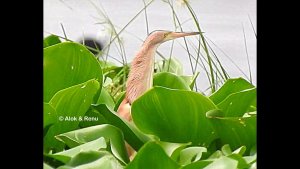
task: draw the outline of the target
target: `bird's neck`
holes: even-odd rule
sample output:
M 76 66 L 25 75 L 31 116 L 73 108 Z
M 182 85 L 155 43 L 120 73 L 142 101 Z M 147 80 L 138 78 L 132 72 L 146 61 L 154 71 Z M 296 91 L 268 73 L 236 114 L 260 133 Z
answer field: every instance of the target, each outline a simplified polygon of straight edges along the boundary
M 145 62 L 149 61 L 149 64 L 145 64 L 145 66 L 149 67 L 146 69 L 150 71 L 145 72 L 145 74 L 147 77 L 147 83 L 145 83 L 146 85 L 146 90 L 150 89 L 153 85 L 153 77 L 154 71 L 155 55 L 156 51 L 158 47 L 158 45 L 143 45 L 142 50 L 143 56 L 145 57 L 144 60 Z
M 131 67 L 131 68 L 127 82 L 126 97 L 128 101 L 130 104 L 138 97 L 144 93 L 152 87 L 153 83 L 154 64 L 155 58 L 155 53 L 158 46 L 159 45 L 150 45 L 146 43 L 144 43 L 141 48 L 136 55 L 132 62 Z

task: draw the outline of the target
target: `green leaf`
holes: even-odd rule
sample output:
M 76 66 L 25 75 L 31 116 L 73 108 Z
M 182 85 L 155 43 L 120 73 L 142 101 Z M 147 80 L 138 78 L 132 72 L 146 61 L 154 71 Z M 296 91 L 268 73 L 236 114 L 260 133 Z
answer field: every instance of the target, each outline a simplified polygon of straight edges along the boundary
M 157 141 L 157 145 L 158 144 L 165 150 L 166 154 L 170 157 L 176 162 L 179 157 L 181 150 L 185 148 L 187 146 L 191 144 L 192 143 L 175 143 L 167 142 Z
M 233 159 L 237 161 L 238 163 L 238 167 L 236 168 L 249 168 L 250 166 L 247 162 L 241 155 L 237 154 L 232 154 L 228 156 L 228 157 Z
M 44 102 L 48 102 L 52 98 L 54 94 L 60 90 L 67 88 L 71 86 L 79 84 L 91 79 L 97 79 L 100 83 L 100 89 L 102 84 L 102 71 L 100 66 L 98 62 L 92 53 L 87 49 L 83 46 L 77 43 L 68 42 L 64 42 L 50 47 L 44 48 L 44 57 L 43 61 L 44 71 Z
M 122 91 L 116 99 L 116 103 L 114 109 L 114 111 L 117 111 L 121 103 L 125 97 L 126 93 L 126 91 L 123 91 L 123 93 Z
M 54 169 L 52 167 L 45 163 L 43 163 L 43 169 Z
M 43 124 L 44 128 L 52 124 L 56 123 L 58 119 L 57 120 L 57 115 L 55 110 L 52 106 L 47 103 L 44 103 L 43 110 L 44 117 L 43 118 Z
M 236 149 L 242 146 L 251 147 L 255 145 L 256 143 L 256 116 L 248 117 L 229 117 L 215 116 L 216 113 L 212 114 L 209 112 L 207 112 L 207 116 L 210 120 L 214 126 L 221 140 L 222 144 L 229 144 L 231 148 Z M 249 153 L 249 148 L 245 153 Z
M 221 88 L 214 93 L 209 97 L 215 104 L 219 104 L 221 102 L 227 97 L 231 94 L 242 91 L 243 90 L 253 88 L 254 86 L 250 83 L 244 79 L 242 78 L 235 78 L 233 79 L 228 79 Z
M 94 126 L 77 130 L 66 133 L 61 134 L 56 137 L 61 140 L 67 144 L 68 146 L 72 148 L 72 147 L 92 141 L 101 137 L 104 137 L 107 142 L 108 142 L 109 140 L 112 153 L 115 156 L 124 163 L 128 163 L 129 161 L 128 155 L 125 147 L 125 143 L 124 139 L 123 134 L 120 129 L 114 126 L 106 124 L 95 126 Z
M 62 150 L 64 145 L 53 137 L 59 134 L 77 129 L 78 123 L 79 125 L 80 120 L 79 118 L 84 116 L 92 102 L 95 95 L 99 89 L 100 86 L 98 81 L 94 80 L 90 80 L 86 82 L 78 85 L 76 85 L 71 87 L 60 91 L 54 95 L 52 99 L 50 100 L 49 104 L 56 109 L 57 117 L 61 120 L 52 125 L 49 129 L 44 139 L 44 147 L 47 153 L 51 149 L 58 151 Z M 70 120 L 70 118 L 74 118 L 74 121 Z
M 196 161 L 200 160 L 203 152 L 207 152 L 207 149 L 204 147 L 190 147 L 183 149 L 180 153 L 180 159 L 179 163 L 182 165 L 186 165 Z
M 68 150 L 53 154 L 51 154 L 47 155 L 58 160 L 64 163 L 67 163 L 71 158 L 75 156 L 81 152 L 93 150 L 96 151 L 100 149 L 105 149 L 107 145 L 106 144 L 105 139 L 101 137 L 102 138 L 97 139 L 87 143 L 81 145 L 70 149 Z
M 194 144 L 201 144 L 202 146 L 209 145 L 217 136 L 209 119 L 206 118 L 205 113 L 210 110 L 217 108 L 207 97 L 195 92 L 182 90 L 173 90 L 161 87 L 154 87 L 136 100 L 132 105 L 131 112 L 133 120 L 136 125 L 141 131 L 158 136 L 162 141 L 182 143 L 192 142 Z
M 192 76 L 188 76 L 184 75 L 180 76 L 181 77 L 187 82 L 185 83 L 188 83 L 191 90 L 193 89 L 195 85 L 196 79 L 198 76 L 200 72 L 198 72 Z
M 112 110 L 109 109 L 106 105 L 102 104 L 98 105 L 93 105 L 92 108 L 93 109 L 104 118 L 102 121 L 107 121 L 104 123 L 113 125 L 119 128 L 123 132 L 125 140 L 131 145 L 133 149 L 138 150 L 142 147 L 144 143 L 150 140 L 150 138 L 140 131 L 132 124 L 121 118 Z M 101 123 L 100 121 L 99 124 Z
M 45 39 L 44 37 L 43 44 L 44 49 L 45 48 L 56 44 L 61 43 L 61 42 L 58 36 L 52 35 L 47 36 Z
M 224 155 L 227 156 L 233 153 L 232 152 L 232 151 L 229 145 L 227 144 L 226 144 L 222 146 L 221 150 Z
M 221 157 L 215 160 L 203 169 L 236 169 L 238 166 L 238 161 L 235 160 L 231 158 L 224 156 Z
M 189 164 L 185 166 L 184 166 L 181 168 L 179 169 L 202 169 L 204 168 L 211 163 L 213 162 L 211 161 L 205 160 L 201 161 L 203 160 L 199 161 L 197 161 Z
M 153 84 L 153 86 L 160 86 L 168 88 L 175 89 L 191 90 L 189 86 L 189 83 L 186 83 L 184 79 L 179 76 L 176 75 L 172 73 L 166 72 L 162 72 L 154 75 Z
M 221 102 L 217 105 L 219 109 L 223 111 L 225 113 L 225 117 L 242 117 L 247 111 L 251 106 L 255 106 L 257 105 L 252 105 L 256 99 L 256 88 L 251 88 L 253 89 L 248 89 L 235 93 L 231 94 Z
M 234 154 L 238 154 L 242 156 L 245 152 L 246 151 L 246 147 L 245 146 L 241 146 L 241 147 L 237 149 L 233 152 L 231 153 Z
M 97 102 L 95 103 L 98 104 L 106 104 L 109 108 L 113 109 L 115 105 L 114 101 L 112 97 L 107 91 L 105 88 L 102 88 L 100 95 Z
M 207 158 L 209 159 L 217 159 L 223 156 L 223 153 L 219 150 L 216 151 L 211 155 Z
M 178 169 L 180 166 L 167 155 L 161 146 L 158 144 L 154 142 L 148 142 L 139 150 L 132 162 L 127 165 L 126 169 L 174 169 Z
M 59 169 L 105 169 L 122 169 L 123 167 L 110 153 L 103 151 L 87 151 L 85 152 L 81 152 L 75 156 L 65 165 L 58 168 Z
M 157 68 L 157 72 L 168 72 L 173 73 L 177 75 L 182 75 L 183 73 L 183 66 L 181 62 L 179 61 L 174 57 L 170 59 L 168 59 L 162 60 L 158 62 L 155 65 L 156 70 Z

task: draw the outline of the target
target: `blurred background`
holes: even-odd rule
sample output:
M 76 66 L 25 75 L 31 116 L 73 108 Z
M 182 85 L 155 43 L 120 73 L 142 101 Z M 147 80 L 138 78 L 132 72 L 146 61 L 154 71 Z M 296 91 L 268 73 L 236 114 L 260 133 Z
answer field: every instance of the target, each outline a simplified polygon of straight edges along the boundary
M 180 31 L 179 27 L 174 27 L 174 16 L 172 10 L 168 4 L 162 0 L 101 0 L 44 0 L 44 37 L 52 34 L 67 38 L 74 41 L 81 42 L 85 40 L 87 45 L 96 45 L 87 41 L 90 39 L 99 43 L 97 47 L 101 49 L 109 43 L 111 39 L 115 36 L 114 31 L 118 32 L 125 28 L 119 36 L 123 46 L 121 49 L 116 43 L 109 48 L 109 60 L 122 66 L 122 62 L 130 63 L 149 32 L 157 29 L 164 30 Z M 256 0 L 190 0 L 187 1 L 194 11 L 197 17 L 201 29 L 215 53 L 230 77 L 243 77 L 250 80 L 250 71 L 253 84 L 256 84 Z M 197 31 L 197 28 L 186 5 L 183 0 L 172 0 L 173 7 L 184 31 Z M 184 45 L 184 41 L 181 37 L 174 42 L 172 56 L 179 60 L 184 65 L 184 74 L 192 75 L 192 70 L 190 61 Z M 204 90 L 208 85 L 207 79 L 203 70 L 198 66 L 199 75 L 197 79 L 197 85 Z M 172 46 L 172 42 L 168 42 L 161 45 L 157 50 L 164 56 L 169 57 Z M 197 45 L 199 37 L 188 37 L 188 46 Z M 142 9 L 148 4 L 146 11 Z M 155 56 L 157 60 L 162 59 L 158 56 Z M 190 51 L 195 52 L 191 46 Z M 110 26 L 112 23 L 114 27 Z

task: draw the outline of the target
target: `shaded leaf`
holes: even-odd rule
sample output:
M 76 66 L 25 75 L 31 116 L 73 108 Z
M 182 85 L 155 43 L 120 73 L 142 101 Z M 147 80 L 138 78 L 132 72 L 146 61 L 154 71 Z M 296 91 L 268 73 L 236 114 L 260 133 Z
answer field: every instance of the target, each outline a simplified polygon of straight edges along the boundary
M 209 145 L 211 141 L 216 138 L 216 134 L 209 119 L 206 118 L 205 113 L 210 110 L 217 108 L 207 97 L 195 92 L 182 90 L 173 90 L 161 87 L 154 87 L 136 100 L 132 105 L 131 112 L 133 120 L 136 125 L 141 131 L 158 136 L 162 141 L 182 143 L 192 142 L 194 144 Z

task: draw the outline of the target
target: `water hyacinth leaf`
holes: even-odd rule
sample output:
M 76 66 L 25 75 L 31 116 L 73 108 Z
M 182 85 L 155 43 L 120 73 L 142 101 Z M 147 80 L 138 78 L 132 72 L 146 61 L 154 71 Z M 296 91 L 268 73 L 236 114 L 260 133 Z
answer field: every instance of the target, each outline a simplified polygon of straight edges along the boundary
M 175 89 L 191 90 L 188 83 L 182 78 L 181 77 L 176 75 L 172 73 L 166 72 L 162 72 L 155 74 L 153 80 L 153 86 L 160 86 L 168 88 Z
M 120 129 L 114 126 L 107 124 L 102 124 L 104 125 L 99 125 L 81 129 L 61 134 L 56 137 L 61 140 L 67 144 L 68 146 L 72 148 L 72 147 L 92 141 L 101 137 L 104 137 L 106 141 L 110 143 L 110 148 L 114 156 L 124 163 L 128 163 L 129 161 L 128 155 L 125 147 L 125 143 L 124 139 L 123 134 Z M 75 144 L 73 143 L 77 143 L 77 145 Z
M 105 149 L 106 147 L 107 146 L 104 138 L 99 138 L 97 139 L 92 141 L 78 146 L 64 151 L 53 154 L 49 154 L 48 156 L 49 156 L 65 163 L 69 162 L 71 158 L 75 156 L 81 152 L 93 150 L 96 151 L 101 149 Z
M 110 124 L 115 126 L 117 127 L 123 132 L 125 140 L 137 151 L 144 143 L 150 140 L 150 138 L 137 129 L 134 125 L 119 117 L 113 110 L 109 109 L 106 105 L 102 104 L 98 105 L 92 105 L 91 108 L 93 109 L 99 114 L 103 117 L 106 122 L 106 124 Z
M 221 150 L 224 155 L 227 156 L 233 153 L 232 152 L 232 151 L 229 145 L 228 144 L 224 144 L 226 145 L 222 146 Z
M 48 102 L 53 96 L 57 91 L 88 81 L 86 80 L 94 79 L 98 80 L 101 87 L 102 83 L 102 71 L 100 66 L 98 62 L 92 53 L 85 47 L 77 43 L 69 42 L 64 42 L 50 47 L 44 48 L 43 66 L 44 78 L 44 102 Z
M 248 148 L 250 149 L 246 150 L 246 153 L 249 153 L 252 146 L 253 147 L 256 143 L 256 116 L 246 117 L 228 117 L 216 116 L 216 112 L 215 114 L 212 110 L 211 112 L 207 112 L 207 116 L 210 120 L 214 126 L 221 140 L 222 144 L 229 144 L 229 145 L 232 149 L 236 149 L 242 146 L 250 147 Z
M 199 144 L 202 146 L 208 145 L 216 138 L 216 134 L 210 121 L 205 115 L 208 110 L 216 109 L 216 106 L 206 97 L 198 93 L 190 91 L 169 89 L 161 87 L 154 87 L 136 100 L 132 105 L 131 110 L 132 117 L 134 122 L 139 129 L 145 133 L 155 135 L 159 137 L 161 141 L 183 143 L 191 142 L 194 144 Z
M 54 169 L 52 167 L 45 163 L 43 163 L 43 169 Z
M 182 75 L 183 73 L 183 66 L 181 62 L 176 59 L 177 58 L 172 57 L 171 59 L 162 60 L 156 63 L 155 67 L 158 73 L 159 72 L 168 72 L 173 73 L 177 75 Z
M 62 166 L 61 166 L 57 169 L 96 169 L 100 168 L 107 169 L 121 169 L 125 168 L 118 162 L 118 160 L 113 157 L 110 153 L 103 151 L 85 151 L 87 152 L 82 152 L 73 157 L 66 165 Z
M 197 161 L 184 166 L 181 168 L 179 169 L 202 169 L 204 168 L 211 163 L 212 163 L 212 161 L 204 160 L 200 160 L 202 161 Z
M 238 154 L 242 156 L 245 152 L 247 148 L 245 147 L 247 146 L 241 146 L 241 147 L 233 151 L 232 154 Z
M 215 160 L 204 168 L 205 169 L 236 169 L 238 166 L 238 161 L 235 160 L 231 158 L 225 156 L 221 156 L 221 157 Z
M 102 88 L 101 91 L 100 95 L 96 103 L 97 104 L 106 104 L 109 108 L 113 109 L 115 105 L 115 103 L 112 97 L 105 88 Z
M 231 158 L 237 161 L 238 163 L 238 167 L 236 168 L 249 168 L 250 166 L 251 165 L 247 163 L 247 162 L 241 155 L 237 154 L 232 154 L 227 156 L 227 157 Z
M 242 91 L 243 90 L 253 88 L 254 86 L 250 83 L 244 79 L 242 78 L 235 78 L 231 79 L 228 79 L 223 85 L 220 89 L 215 92 L 209 97 L 215 104 L 219 104 L 221 102 L 227 97 L 231 94 Z
M 52 35 L 47 36 L 45 39 L 44 37 L 43 44 L 43 48 L 45 48 L 56 44 L 61 43 L 61 41 L 58 36 Z
M 100 86 L 98 81 L 94 80 L 90 80 L 86 82 L 62 90 L 55 94 L 51 100 L 50 100 L 49 104 L 56 109 L 56 113 L 59 120 L 54 124 L 50 127 L 47 133 L 44 138 L 44 147 L 47 153 L 51 148 L 55 151 L 59 151 L 63 149 L 64 144 L 53 137 L 56 135 L 77 129 L 80 120 L 79 118 L 84 116 L 91 104 L 95 95 L 99 89 Z
M 217 105 L 219 109 L 223 111 L 225 113 L 225 117 L 241 117 L 249 110 L 251 106 L 256 107 L 256 103 L 255 105 L 252 105 L 256 99 L 256 88 L 251 88 L 253 89 L 248 89 L 238 92 L 231 94 L 221 102 Z
M 202 153 L 207 152 L 207 149 L 204 147 L 190 147 L 183 149 L 180 153 L 180 158 L 179 163 L 182 165 L 186 165 L 199 160 L 201 159 Z
M 188 83 L 191 90 L 193 89 L 195 85 L 196 79 L 198 76 L 200 72 L 197 72 L 196 74 L 192 76 L 188 76 L 184 75 L 180 76 L 181 77 L 187 82 L 185 83 Z
M 179 157 L 181 150 L 185 148 L 187 146 L 191 144 L 192 143 L 173 143 L 169 142 L 157 141 L 157 145 L 158 144 L 165 150 L 166 154 L 170 157 L 176 162 Z
M 57 122 L 58 118 L 56 114 L 56 112 L 54 108 L 50 105 L 48 103 L 44 103 L 43 108 L 44 115 L 43 118 L 44 121 L 43 122 L 44 129 L 47 125 L 48 126 Z
M 142 169 L 140 168 L 147 169 L 178 169 L 180 166 L 168 156 L 160 145 L 154 142 L 148 142 L 139 150 L 132 162 L 127 165 L 126 169 Z

